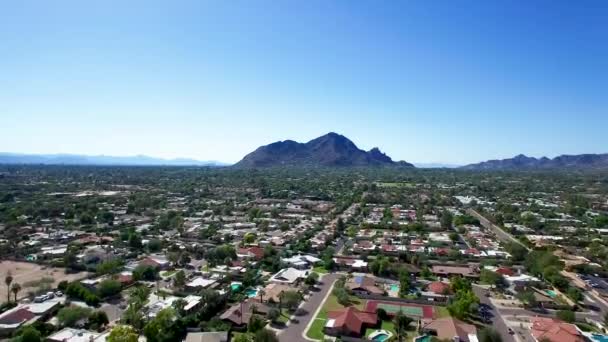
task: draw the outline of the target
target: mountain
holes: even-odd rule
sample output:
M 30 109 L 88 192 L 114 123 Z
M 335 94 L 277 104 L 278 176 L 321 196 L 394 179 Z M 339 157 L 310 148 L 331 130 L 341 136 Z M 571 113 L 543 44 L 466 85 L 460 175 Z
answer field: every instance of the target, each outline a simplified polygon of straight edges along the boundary
M 222 166 L 226 165 L 215 161 L 200 161 L 192 159 L 164 159 L 145 156 L 144 155 L 119 157 L 115 156 L 106 156 L 102 155 L 98 156 L 76 155 L 68 154 L 28 154 L 6 153 L 0 153 L 0 164 L 32 164 L 55 165 L 100 165 L 133 166 Z
M 539 158 L 529 157 L 521 154 L 513 158 L 498 160 L 491 160 L 475 164 L 463 166 L 462 169 L 473 170 L 523 170 L 546 169 L 608 169 L 608 154 L 591 154 L 569 155 L 561 155 L 552 159 L 545 157 Z
M 290 140 L 276 142 L 260 147 L 248 154 L 234 166 L 241 167 L 273 167 L 277 166 L 336 167 L 394 166 L 415 167 L 411 164 L 403 161 L 396 162 L 376 148 L 366 151 L 359 149 L 350 139 L 332 132 L 305 143 L 301 143 Z

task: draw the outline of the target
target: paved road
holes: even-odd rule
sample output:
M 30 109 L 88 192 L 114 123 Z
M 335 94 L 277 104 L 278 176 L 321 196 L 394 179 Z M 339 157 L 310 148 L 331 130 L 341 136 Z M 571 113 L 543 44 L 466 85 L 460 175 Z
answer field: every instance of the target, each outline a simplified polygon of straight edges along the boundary
M 279 340 L 287 342 L 306 341 L 303 336 L 309 322 L 313 319 L 318 308 L 321 307 L 325 297 L 334 283 L 340 276 L 340 274 L 333 274 L 325 274 L 321 280 L 321 285 L 318 286 L 320 290 L 316 292 L 312 292 L 312 295 L 300 309 L 301 314 L 295 317 L 297 321 L 293 321 L 284 329 L 278 333 Z
M 531 251 L 531 249 L 515 238 L 513 236 L 491 222 L 483 216 L 476 211 L 472 209 L 467 209 L 467 213 L 477 218 L 484 227 L 493 231 L 499 239 L 505 242 L 514 242 L 520 245 L 525 248 L 529 251 Z
M 491 319 L 492 323 L 491 324 L 494 329 L 501 335 L 503 342 L 514 342 L 515 340 L 513 336 L 509 334 L 507 326 L 498 310 L 486 296 L 487 290 L 478 286 L 473 285 L 473 290 L 476 295 L 480 298 L 480 303 L 490 308 Z

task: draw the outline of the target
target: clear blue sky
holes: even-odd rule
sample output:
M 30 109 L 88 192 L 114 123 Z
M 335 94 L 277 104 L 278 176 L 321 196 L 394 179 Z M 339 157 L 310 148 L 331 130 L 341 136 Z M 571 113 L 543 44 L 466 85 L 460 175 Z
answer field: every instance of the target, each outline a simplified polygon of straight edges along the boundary
M 295 1 L 40 1 L 20 0 L 0 3 L 0 151 L 35 153 L 67 153 L 121 155 L 145 154 L 160 157 L 190 157 L 205 160 L 236 161 L 259 145 L 286 139 L 305 141 L 333 130 L 345 135 L 365 150 L 377 146 L 394 158 L 415 162 L 466 163 L 524 153 L 533 156 L 608 151 L 608 0 L 563 1 L 385 1 L 317 0 Z

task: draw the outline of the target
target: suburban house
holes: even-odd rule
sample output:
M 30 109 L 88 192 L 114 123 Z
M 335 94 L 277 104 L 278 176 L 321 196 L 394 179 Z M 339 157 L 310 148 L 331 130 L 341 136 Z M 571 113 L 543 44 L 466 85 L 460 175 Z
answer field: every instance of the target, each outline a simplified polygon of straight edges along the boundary
M 240 248 L 237 251 L 237 257 L 240 259 L 245 259 L 262 260 L 264 257 L 264 249 L 256 246 L 252 246 L 254 247 Z
M 312 267 L 322 260 L 314 256 L 306 255 L 298 255 L 288 258 L 284 258 L 281 260 L 289 266 L 298 269 L 307 269 Z
M 232 306 L 221 315 L 220 319 L 227 321 L 238 327 L 243 327 L 247 325 L 250 320 L 252 315 L 256 314 L 265 316 L 269 312 L 269 307 L 264 304 L 249 299 L 239 303 Z
M 374 278 L 366 276 L 354 276 L 354 277 L 347 279 L 349 280 L 345 283 L 345 287 L 352 291 L 352 292 L 356 294 L 371 295 L 382 295 L 386 292 L 377 286 Z
M 289 285 L 294 286 L 307 277 L 309 272 L 307 271 L 295 269 L 296 268 L 289 268 L 283 269 L 278 272 L 270 278 L 271 282 Z
M 477 342 L 477 329 L 474 325 L 466 323 L 452 317 L 445 317 L 447 318 L 437 319 L 432 321 L 422 327 L 422 331 L 431 335 L 436 336 L 440 339 L 458 342 Z
M 366 272 L 368 267 L 368 263 L 360 259 L 356 259 L 343 257 L 337 257 L 333 259 L 337 266 L 341 269 L 354 272 Z
M 328 320 L 325 325 L 324 330 L 326 334 L 336 336 L 346 336 L 359 337 L 363 335 L 366 328 L 376 326 L 378 323 L 378 317 L 376 313 L 361 311 L 352 306 L 341 310 L 333 311 L 328 312 Z
M 7 335 L 24 325 L 31 324 L 38 320 L 43 320 L 51 316 L 59 307 L 61 303 L 57 300 L 50 300 L 40 303 L 21 304 L 0 314 L 0 335 Z
M 166 257 L 157 255 L 150 255 L 143 259 L 139 264 L 139 265 L 143 265 L 156 267 L 162 270 L 168 269 L 170 267 L 170 263 L 167 259 Z
M 531 333 L 535 341 L 548 340 L 552 342 L 583 342 L 587 340 L 576 325 L 564 322 L 557 319 L 545 317 L 535 317 L 531 319 L 532 326 L 531 327 Z
M 270 303 L 280 303 L 280 297 L 283 292 L 292 291 L 296 291 L 298 290 L 288 285 L 276 283 L 269 283 L 264 289 L 264 294 L 261 298 L 259 295 L 251 299 L 254 300 L 259 301 L 261 300 Z
M 467 278 L 479 278 L 480 273 L 478 267 L 473 265 L 462 266 L 446 265 L 433 265 L 431 272 L 437 276 L 444 277 L 461 276 Z
M 426 289 L 427 291 L 437 295 L 448 295 L 452 293 L 452 292 L 450 284 L 443 282 L 439 281 L 435 281 L 428 284 Z
M 46 341 L 49 342 L 105 342 L 109 332 L 104 333 L 100 333 L 92 331 L 80 329 L 76 329 L 67 327 L 59 331 L 58 331 L 47 337 Z

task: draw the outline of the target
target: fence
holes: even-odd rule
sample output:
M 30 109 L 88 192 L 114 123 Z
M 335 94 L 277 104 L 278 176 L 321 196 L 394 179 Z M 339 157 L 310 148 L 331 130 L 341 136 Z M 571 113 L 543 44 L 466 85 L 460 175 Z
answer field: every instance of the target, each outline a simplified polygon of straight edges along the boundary
M 425 305 L 436 306 L 447 306 L 447 298 L 437 298 L 432 301 L 428 300 L 420 299 L 414 299 L 402 298 L 390 297 L 379 295 L 364 294 L 360 293 L 355 294 L 358 298 L 365 299 L 391 302 L 409 303 Z

